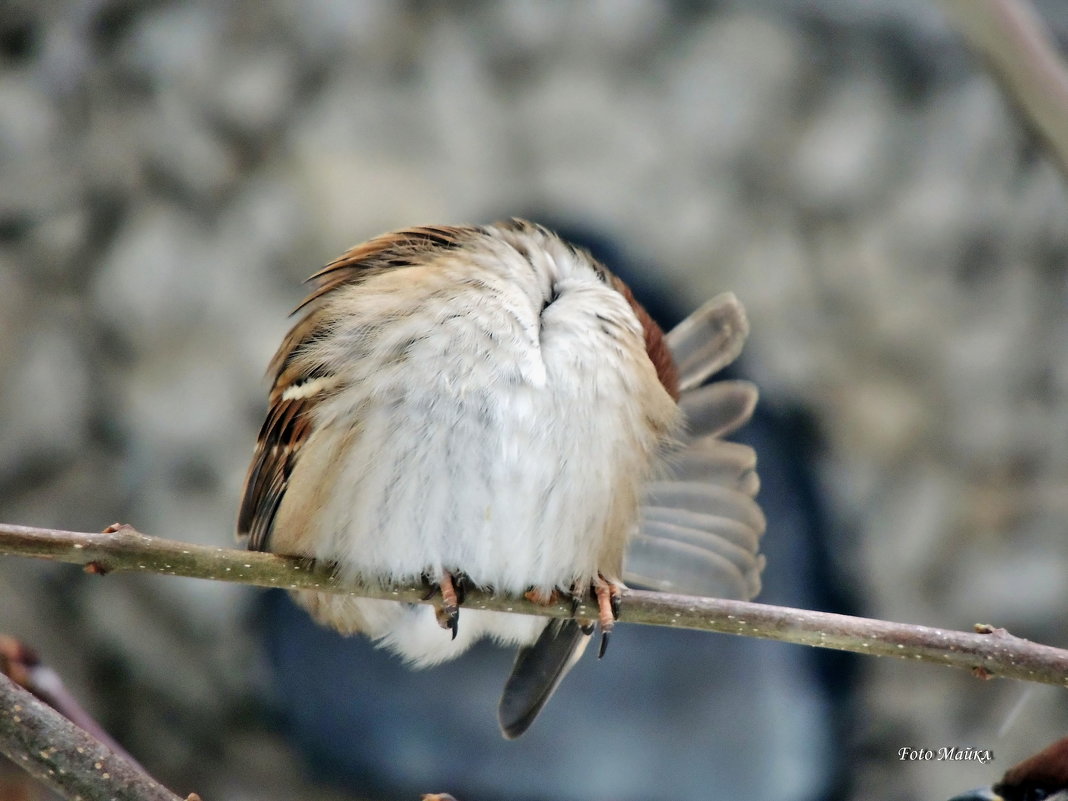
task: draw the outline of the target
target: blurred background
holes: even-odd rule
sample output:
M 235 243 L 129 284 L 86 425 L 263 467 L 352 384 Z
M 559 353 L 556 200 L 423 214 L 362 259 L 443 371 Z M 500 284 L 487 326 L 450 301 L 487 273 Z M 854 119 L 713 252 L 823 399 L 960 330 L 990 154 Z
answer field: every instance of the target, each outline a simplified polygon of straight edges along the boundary
M 1068 591 L 1068 197 L 1063 178 L 932 3 L 916 0 L 469 2 L 173 2 L 4 0 L 0 8 L 0 521 L 93 531 L 119 519 L 161 536 L 229 546 L 240 486 L 265 406 L 264 370 L 312 271 L 353 244 L 391 227 L 530 216 L 568 229 L 631 280 L 668 324 L 717 292 L 732 289 L 747 307 L 753 329 L 741 372 L 762 387 L 762 414 L 744 436 L 760 450 L 769 562 L 762 599 L 963 630 L 981 621 L 1063 648 Z M 975 680 L 966 673 L 893 660 L 843 659 L 794 646 L 623 627 L 604 661 L 584 660 L 523 741 L 498 743 L 493 708 L 512 655 L 487 646 L 462 663 L 414 675 L 358 640 L 341 641 L 309 626 L 281 596 L 236 586 L 157 576 L 90 577 L 69 566 L 0 559 L 0 629 L 33 645 L 117 738 L 166 785 L 210 799 L 408 798 L 439 789 L 470 798 L 675 798 L 698 792 L 729 799 L 939 799 L 983 783 L 1068 730 L 1068 700 L 1061 689 Z M 995 764 L 897 761 L 901 746 L 990 748 Z M 1054 0 L 1038 5 L 1055 36 L 1068 37 L 1068 9 Z

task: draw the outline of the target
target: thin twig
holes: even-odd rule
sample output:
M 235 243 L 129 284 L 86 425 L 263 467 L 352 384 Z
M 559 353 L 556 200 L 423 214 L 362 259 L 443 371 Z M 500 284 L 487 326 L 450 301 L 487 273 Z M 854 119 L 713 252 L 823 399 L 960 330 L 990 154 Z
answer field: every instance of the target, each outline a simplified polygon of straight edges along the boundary
M 0 674 L 0 752 L 66 798 L 96 801 L 183 801 L 179 797 L 155 781 L 134 764 L 117 754 L 3 674 Z
M 40 660 L 35 651 L 15 638 L 0 633 L 0 672 L 68 719 L 87 733 L 136 767 L 143 769 L 131 755 L 123 749 L 81 705 L 65 685 L 58 673 Z
M 1068 176 L 1068 67 L 1057 51 L 1034 6 L 1025 0 L 942 0 L 943 10 L 974 52 L 986 62 L 989 70 L 1001 85 L 1004 93 L 1017 107 L 1023 119 L 1046 144 L 1061 170 Z
M 971 633 L 752 603 L 632 590 L 627 592 L 620 616 L 622 622 L 706 630 L 945 665 L 969 670 L 980 679 L 997 677 L 1068 686 L 1068 651 L 1030 642 L 991 626 L 979 626 Z M 427 602 L 426 585 L 395 587 L 369 582 L 341 581 L 330 567 L 294 557 L 201 546 L 146 536 L 127 526 L 111 533 L 83 533 L 0 524 L 0 554 L 34 557 L 80 564 L 93 573 L 124 571 L 152 572 L 291 589 L 313 589 L 414 603 Z M 522 598 L 500 597 L 485 591 L 467 590 L 464 607 L 559 617 L 571 616 L 573 608 L 567 599 L 544 606 Z M 598 613 L 593 604 L 582 603 L 574 613 L 594 620 Z

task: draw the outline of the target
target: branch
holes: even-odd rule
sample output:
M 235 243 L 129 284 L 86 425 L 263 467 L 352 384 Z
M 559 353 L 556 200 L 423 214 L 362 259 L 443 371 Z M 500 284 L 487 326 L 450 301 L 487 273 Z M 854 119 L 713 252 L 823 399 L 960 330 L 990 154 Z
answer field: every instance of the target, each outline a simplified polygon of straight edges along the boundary
M 1047 145 L 1060 169 L 1068 176 L 1068 71 L 1035 9 L 1027 0 L 943 0 L 944 11 L 974 52 L 987 63 L 988 68 L 1001 85 L 1005 94 L 1017 107 L 1025 122 Z
M 155 781 L 133 763 L 111 750 L 0 672 L 0 752 L 66 798 L 79 798 L 91 801 L 183 801 L 179 797 Z
M 1003 677 L 1068 687 L 1068 652 L 1012 636 L 1004 630 L 981 624 L 971 633 L 753 603 L 632 590 L 626 593 L 619 620 L 624 622 L 713 631 L 873 655 L 928 662 L 970 670 L 979 678 Z M 203 546 L 146 536 L 127 526 L 101 533 L 82 533 L 0 524 L 0 554 L 40 558 L 84 565 L 87 571 L 101 574 L 116 571 L 152 572 L 289 589 L 311 589 L 414 603 L 428 602 L 427 585 L 387 586 L 373 582 L 341 581 L 330 566 L 294 557 Z M 556 617 L 572 616 L 570 601 L 541 605 L 522 598 L 500 597 L 486 591 L 470 590 L 465 593 L 464 607 Z M 597 610 L 593 604 L 581 603 L 574 614 L 596 620 Z
M 40 661 L 36 653 L 22 642 L 10 636 L 0 634 L 0 672 L 83 730 L 87 734 L 139 769 L 144 770 L 131 755 L 122 748 L 82 707 L 66 687 L 58 673 Z

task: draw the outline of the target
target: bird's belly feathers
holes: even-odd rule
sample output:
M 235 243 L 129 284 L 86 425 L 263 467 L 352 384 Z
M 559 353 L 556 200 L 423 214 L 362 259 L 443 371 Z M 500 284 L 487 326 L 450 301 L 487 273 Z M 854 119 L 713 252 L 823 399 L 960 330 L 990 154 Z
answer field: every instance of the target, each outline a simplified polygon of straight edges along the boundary
M 486 333 L 500 328 L 499 318 L 480 324 L 473 312 L 449 335 L 421 341 L 397 332 L 407 345 L 400 360 L 363 361 L 385 365 L 372 376 L 352 377 L 368 390 L 354 403 L 354 393 L 346 394 L 346 407 L 322 403 L 317 427 L 291 477 L 289 496 L 321 500 L 315 516 L 283 500 L 275 532 L 297 531 L 311 518 L 318 529 L 301 535 L 310 556 L 336 562 L 344 574 L 401 582 L 438 577 L 445 571 L 464 574 L 473 584 L 511 594 L 588 584 L 599 572 L 618 581 L 627 538 L 635 525 L 640 489 L 676 423 L 677 409 L 656 378 L 640 340 L 619 342 L 619 334 L 571 317 L 567 329 L 543 325 L 535 342 L 518 335 L 506 343 Z M 545 621 L 525 616 L 463 610 L 457 640 L 437 625 L 431 607 L 413 608 L 390 602 L 305 594 L 303 600 L 318 618 L 342 630 L 365 632 L 419 665 L 453 657 L 482 635 L 517 644 L 534 641 Z M 635 387 L 659 393 L 652 405 Z M 477 343 L 494 340 L 493 358 Z M 302 481 L 322 489 L 294 492 Z

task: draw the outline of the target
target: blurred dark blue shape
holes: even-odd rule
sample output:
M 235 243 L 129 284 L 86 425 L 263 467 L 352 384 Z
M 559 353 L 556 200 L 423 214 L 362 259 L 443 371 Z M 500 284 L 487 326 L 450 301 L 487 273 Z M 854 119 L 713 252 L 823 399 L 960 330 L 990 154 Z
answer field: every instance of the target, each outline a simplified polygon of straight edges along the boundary
M 283 730 L 304 755 L 314 775 L 362 796 L 409 800 L 429 791 L 448 791 L 460 799 L 521 801 L 525 799 L 671 801 L 684 798 L 766 799 L 806 801 L 844 797 L 847 781 L 839 733 L 848 720 L 852 662 L 848 657 L 782 644 L 706 633 L 620 625 L 604 660 L 595 660 L 591 650 L 567 678 L 528 733 L 516 741 L 503 741 L 496 725 L 496 705 L 515 653 L 483 642 L 459 660 L 430 670 L 412 671 L 362 638 L 344 638 L 316 625 L 279 590 L 262 595 L 258 617 L 276 696 L 274 700 Z M 757 449 L 762 486 L 759 498 L 769 522 L 763 548 L 768 560 L 760 601 L 834 611 L 852 611 L 840 591 L 827 545 L 822 511 L 810 471 L 807 429 L 798 416 L 775 413 L 766 399 L 737 439 Z M 666 331 L 685 315 L 652 284 L 652 272 L 635 270 L 614 245 L 591 232 L 548 222 L 566 238 L 590 248 L 594 255 L 623 277 Z

